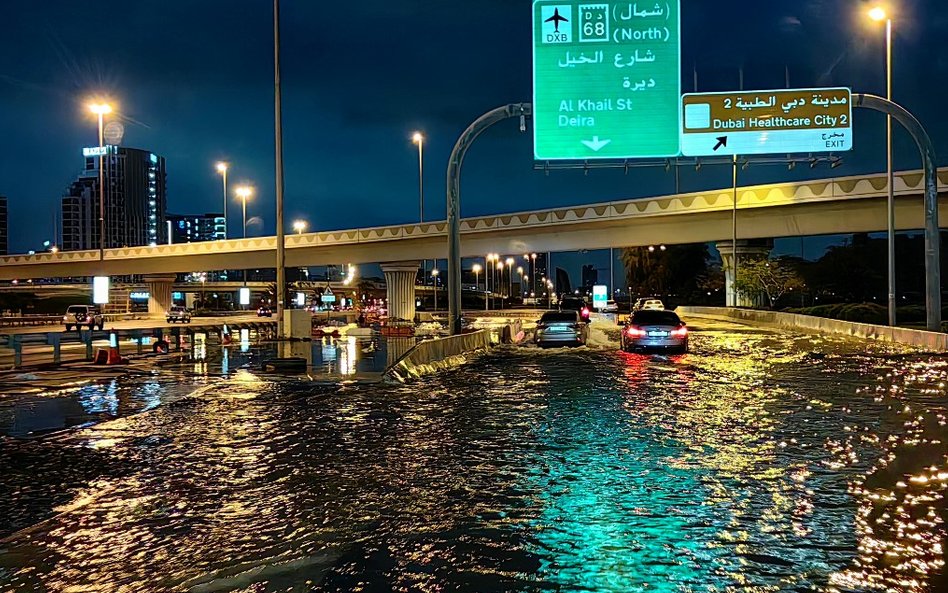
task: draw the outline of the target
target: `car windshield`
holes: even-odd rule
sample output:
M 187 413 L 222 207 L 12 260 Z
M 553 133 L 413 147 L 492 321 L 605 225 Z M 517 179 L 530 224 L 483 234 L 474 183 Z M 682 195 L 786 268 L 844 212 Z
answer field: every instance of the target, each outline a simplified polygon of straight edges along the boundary
M 672 326 L 677 326 L 681 324 L 681 320 L 676 313 L 668 311 L 639 311 L 634 314 L 631 322 L 635 325 L 649 325 Z
M 85 312 L 89 309 L 88 308 L 87 306 L 78 306 L 74 305 L 68 307 L 67 312 Z
M 544 324 L 557 323 L 571 323 L 577 321 L 576 313 L 572 312 L 551 312 L 543 315 L 540 322 Z

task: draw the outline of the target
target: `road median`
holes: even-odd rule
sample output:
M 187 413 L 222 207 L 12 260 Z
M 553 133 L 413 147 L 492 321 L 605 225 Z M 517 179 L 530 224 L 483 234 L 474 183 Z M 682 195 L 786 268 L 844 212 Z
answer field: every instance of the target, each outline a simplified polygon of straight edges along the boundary
M 694 317 L 714 319 L 782 329 L 787 329 L 837 335 L 915 346 L 933 352 L 948 352 L 948 334 L 880 325 L 844 321 L 798 314 L 758 310 L 709 307 L 679 307 L 676 311 L 684 318 Z

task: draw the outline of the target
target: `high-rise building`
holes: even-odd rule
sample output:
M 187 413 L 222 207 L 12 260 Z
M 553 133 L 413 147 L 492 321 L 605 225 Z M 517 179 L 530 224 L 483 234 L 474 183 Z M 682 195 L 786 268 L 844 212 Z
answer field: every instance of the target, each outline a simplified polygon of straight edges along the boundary
M 208 213 L 201 215 L 190 215 L 168 214 L 167 219 L 170 224 L 172 243 L 177 244 L 221 240 L 225 239 L 225 224 L 223 215 L 219 213 Z
M 166 243 L 166 167 L 164 158 L 144 150 L 106 145 L 104 159 L 104 195 L 105 248 L 111 248 Z M 99 164 L 98 147 L 83 149 L 85 165 L 77 180 L 70 185 L 62 199 L 62 250 L 90 250 L 99 248 L 100 241 L 98 168 Z
M 594 285 L 598 284 L 598 270 L 595 265 L 587 264 L 582 266 L 581 277 L 582 282 L 581 286 L 586 292 L 591 292 Z
M 3 196 L 0 196 L 0 255 L 5 255 L 9 253 L 8 238 L 8 213 L 7 198 Z

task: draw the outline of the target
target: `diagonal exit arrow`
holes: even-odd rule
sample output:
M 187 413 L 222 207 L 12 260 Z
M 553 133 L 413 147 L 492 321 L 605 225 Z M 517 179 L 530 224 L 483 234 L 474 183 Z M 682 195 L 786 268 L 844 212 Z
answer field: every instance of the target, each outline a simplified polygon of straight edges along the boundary
M 611 140 L 600 140 L 598 136 L 594 136 L 592 140 L 583 140 L 580 142 L 595 152 L 597 152 L 603 148 L 607 145 L 611 143 Z
M 717 143 L 713 149 L 714 152 L 718 151 L 722 147 L 727 147 L 728 136 L 722 136 L 717 138 Z

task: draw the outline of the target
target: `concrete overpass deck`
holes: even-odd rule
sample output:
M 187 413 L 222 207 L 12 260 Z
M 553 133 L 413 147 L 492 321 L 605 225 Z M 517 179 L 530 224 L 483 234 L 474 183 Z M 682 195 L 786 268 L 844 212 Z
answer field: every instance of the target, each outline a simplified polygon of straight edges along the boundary
M 490 252 L 519 253 L 718 241 L 731 238 L 732 189 L 727 189 L 464 219 L 462 223 L 462 256 L 471 257 Z M 886 229 L 886 176 L 870 175 L 738 188 L 738 239 L 748 239 L 879 231 Z M 97 250 L 0 257 L 0 279 L 141 274 L 163 274 L 193 271 L 274 267 L 276 243 L 275 237 L 106 250 L 103 262 Z M 440 222 L 291 235 L 286 236 L 286 266 L 326 265 L 343 261 L 356 264 L 415 260 L 446 256 L 446 222 Z M 920 171 L 898 173 L 895 179 L 898 229 L 909 230 L 923 227 L 923 177 Z M 948 191 L 948 168 L 938 171 L 939 191 Z M 948 215 L 944 204 L 942 215 Z

